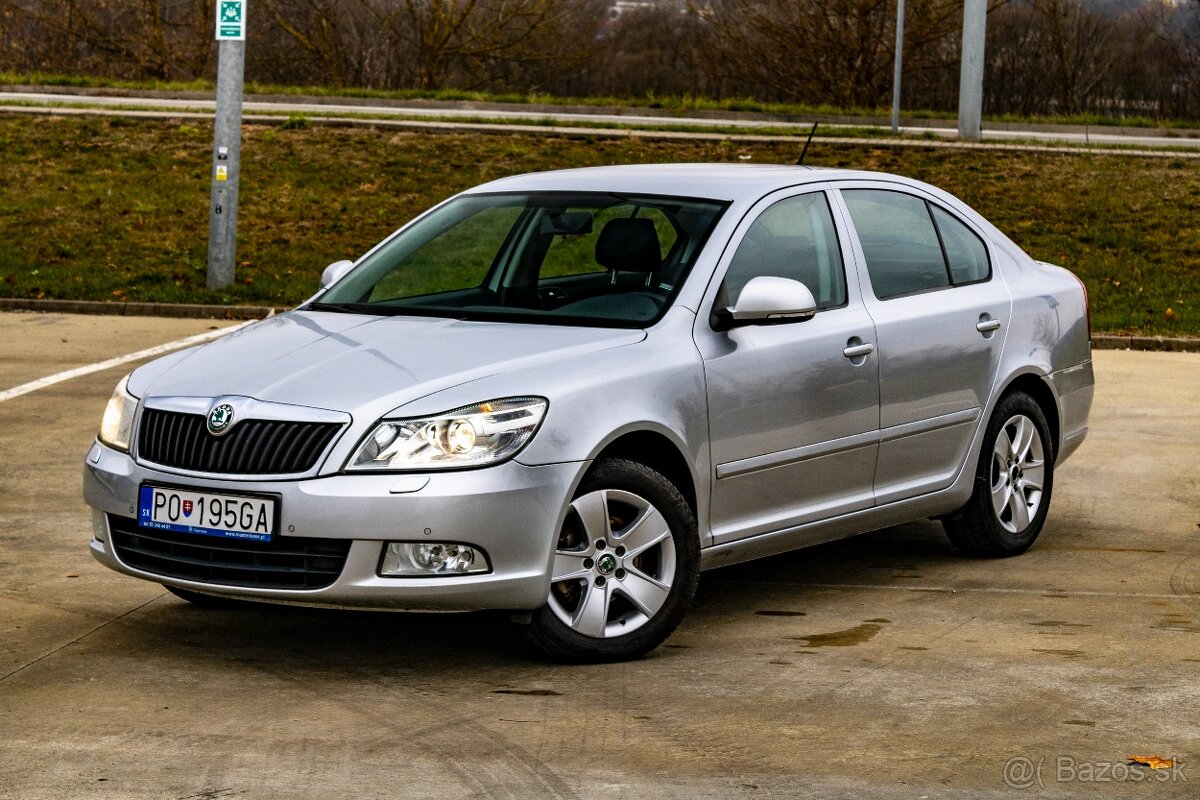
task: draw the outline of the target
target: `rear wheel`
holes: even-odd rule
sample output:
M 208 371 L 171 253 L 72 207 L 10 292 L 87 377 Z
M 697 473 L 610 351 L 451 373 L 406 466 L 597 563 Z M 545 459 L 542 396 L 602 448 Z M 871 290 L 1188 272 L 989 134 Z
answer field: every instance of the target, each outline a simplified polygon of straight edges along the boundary
M 949 538 L 964 554 L 986 557 L 1002 557 L 1020 554 L 1029 548 L 1039 535 L 1047 515 L 1053 484 L 1053 447 L 1045 417 L 1039 405 L 1027 394 L 1016 392 L 1001 398 L 988 425 L 977 468 L 974 491 L 968 504 L 954 517 L 943 519 L 943 525 Z
M 606 459 L 596 463 L 577 491 L 556 543 L 550 592 L 546 605 L 534 614 L 529 630 L 532 642 L 553 659 L 582 662 L 618 661 L 640 657 L 662 643 L 678 625 L 696 593 L 699 570 L 699 547 L 693 511 L 677 488 L 659 472 L 639 463 L 623 459 Z

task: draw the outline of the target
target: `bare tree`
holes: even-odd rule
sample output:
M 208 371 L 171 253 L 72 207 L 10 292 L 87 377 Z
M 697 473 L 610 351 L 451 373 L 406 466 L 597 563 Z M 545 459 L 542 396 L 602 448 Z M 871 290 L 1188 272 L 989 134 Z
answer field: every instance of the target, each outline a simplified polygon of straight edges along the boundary
M 660 0 L 652 5 L 625 4 L 617 11 L 613 0 L 256 0 L 250 19 L 247 79 L 282 83 L 437 90 L 450 88 L 638 96 L 653 94 L 736 96 L 853 108 L 882 107 L 890 94 L 896 0 Z M 990 0 L 984 104 L 988 113 L 1071 114 L 1082 112 L 1200 118 L 1200 0 Z M 0 69 L 182 80 L 214 74 L 213 0 L 0 0 Z M 957 0 L 906 0 L 904 107 L 954 110 L 957 98 L 962 3 Z
M 202 72 L 210 58 L 215 5 L 209 0 L 31 0 L 0 0 L 0 14 L 18 24 L 23 24 L 29 35 L 44 36 L 59 49 L 57 53 L 42 53 L 48 64 L 75 61 L 74 68 L 103 74 L 171 79 L 193 76 Z
M 399 2 L 384 0 L 363 0 L 375 26 L 386 32 L 393 43 L 411 53 L 414 72 L 410 80 L 417 88 L 432 89 L 455 85 L 465 88 L 481 88 L 499 76 L 510 80 L 524 68 L 551 63 L 561 65 L 579 64 L 588 57 L 587 42 L 571 34 L 578 31 L 581 18 L 587 29 L 587 15 L 579 12 L 595 4 L 581 0 L 406 0 Z
M 283 80 L 295 81 L 299 75 L 308 82 L 337 86 L 387 84 L 373 79 L 378 78 L 366 69 L 366 56 L 374 52 L 372 39 L 379 36 L 371 26 L 368 8 L 356 0 L 262 0 L 277 35 L 273 47 L 269 47 L 267 59 L 284 68 L 284 73 L 292 76 Z
M 1032 5 L 1035 17 L 1039 19 L 1050 73 L 1055 91 L 1054 101 L 1060 113 L 1074 114 L 1086 108 L 1093 90 L 1103 82 L 1117 57 L 1117 50 L 1113 46 L 1117 34 L 1113 19 L 1086 7 L 1082 0 L 1033 0 Z
M 711 36 L 711 25 L 699 15 L 691 12 L 682 4 L 664 3 L 656 5 L 618 10 L 614 8 L 605 24 L 598 59 L 602 68 L 596 69 L 592 83 L 595 92 L 604 95 L 720 95 L 728 78 L 723 75 L 719 59 L 713 58 L 714 46 Z
M 696 2 L 693 6 L 714 28 L 713 40 L 725 69 L 753 95 L 811 103 L 822 103 L 846 107 L 875 107 L 885 104 L 890 92 L 894 52 L 895 0 L 721 0 Z M 925 97 L 935 84 L 945 88 L 937 92 L 940 103 L 948 101 L 940 94 L 957 90 L 957 79 L 951 80 L 950 70 L 957 65 L 962 5 L 956 0 L 908 0 L 905 36 L 905 80 L 923 83 Z M 1004 1 L 993 0 L 992 7 Z

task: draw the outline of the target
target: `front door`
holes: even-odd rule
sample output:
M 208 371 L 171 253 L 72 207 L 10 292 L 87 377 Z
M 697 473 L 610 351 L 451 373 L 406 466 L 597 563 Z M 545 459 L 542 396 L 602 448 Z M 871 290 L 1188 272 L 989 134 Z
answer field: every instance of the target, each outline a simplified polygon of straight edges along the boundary
M 846 281 L 840 238 L 846 234 L 835 222 L 826 191 L 793 192 L 766 197 L 746 219 L 735 235 L 715 304 L 735 306 L 742 287 L 752 278 L 762 275 L 797 279 L 811 290 L 819 308 L 813 319 L 783 324 L 750 325 L 719 333 L 708 328 L 707 311 L 698 322 L 696 339 L 705 363 L 713 468 L 711 522 L 714 543 L 718 544 L 871 507 L 878 434 L 878 361 L 873 353 L 846 356 L 846 349 L 874 344 L 874 326 L 861 301 L 857 280 Z

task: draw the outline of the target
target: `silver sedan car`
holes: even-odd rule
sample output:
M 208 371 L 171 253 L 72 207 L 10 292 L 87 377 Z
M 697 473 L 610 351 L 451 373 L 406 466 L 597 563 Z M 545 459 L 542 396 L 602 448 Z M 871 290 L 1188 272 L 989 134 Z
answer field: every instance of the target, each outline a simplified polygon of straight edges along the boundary
M 742 165 L 656 165 L 567 170 L 502 179 L 457 195 L 418 217 L 358 260 L 330 265 L 317 295 L 294 310 L 141 367 L 119 382 L 84 466 L 84 496 L 95 512 L 91 551 L 102 563 L 200 604 L 243 600 L 408 610 L 507 609 L 552 658 L 598 661 L 637 657 L 663 643 L 685 614 L 702 571 L 925 517 L 938 517 L 954 545 L 970 556 L 1011 556 L 1030 548 L 1047 519 L 1056 468 L 1086 435 L 1093 388 L 1086 293 L 1072 273 L 1034 260 L 966 204 L 932 186 L 892 175 L 838 170 Z

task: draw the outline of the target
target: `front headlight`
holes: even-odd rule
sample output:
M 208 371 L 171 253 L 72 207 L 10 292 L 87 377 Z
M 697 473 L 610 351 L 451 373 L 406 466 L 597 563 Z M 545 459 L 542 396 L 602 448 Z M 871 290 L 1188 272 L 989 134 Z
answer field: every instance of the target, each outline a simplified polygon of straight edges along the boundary
M 437 416 L 414 419 L 381 421 L 365 440 L 347 467 L 353 470 L 422 470 L 453 469 L 495 464 L 515 456 L 533 436 L 545 413 L 548 403 L 544 398 L 505 398 L 460 408 Z
M 125 375 L 117 385 L 105 409 L 99 432 L 99 440 L 116 449 L 128 452 L 132 427 L 138 400 L 127 391 L 129 375 Z

